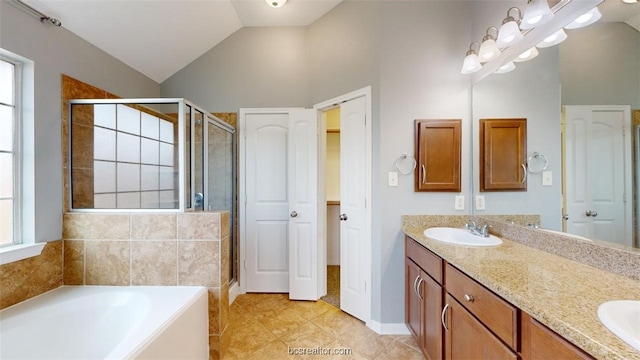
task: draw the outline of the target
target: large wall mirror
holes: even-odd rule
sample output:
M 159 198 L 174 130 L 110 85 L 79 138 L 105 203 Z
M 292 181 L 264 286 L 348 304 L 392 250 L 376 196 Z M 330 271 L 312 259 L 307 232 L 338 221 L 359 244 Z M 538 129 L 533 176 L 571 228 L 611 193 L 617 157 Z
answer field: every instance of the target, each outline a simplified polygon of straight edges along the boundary
M 568 38 L 560 44 L 549 48 L 540 49 L 537 57 L 527 62 L 517 63 L 514 72 L 489 75 L 473 85 L 473 115 L 474 179 L 473 196 L 484 196 L 485 210 L 473 210 L 475 215 L 514 214 L 540 214 L 539 228 L 564 232 L 621 245 L 639 247 L 640 181 L 640 136 L 640 4 L 625 4 L 620 0 L 606 0 L 599 7 L 603 17 L 599 22 L 584 28 L 566 31 Z M 543 172 L 528 172 L 527 192 L 480 192 L 478 173 L 478 121 L 483 118 L 505 118 L 522 117 L 527 118 L 527 155 L 543 154 L 547 161 L 543 182 Z M 541 157 L 534 157 L 531 161 L 540 161 Z

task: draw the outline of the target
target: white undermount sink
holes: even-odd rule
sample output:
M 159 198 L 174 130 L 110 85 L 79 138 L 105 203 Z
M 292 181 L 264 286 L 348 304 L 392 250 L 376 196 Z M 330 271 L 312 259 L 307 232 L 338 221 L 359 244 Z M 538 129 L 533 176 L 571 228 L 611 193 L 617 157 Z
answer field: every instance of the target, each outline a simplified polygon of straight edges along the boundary
M 640 350 L 640 300 L 616 300 L 602 303 L 598 308 L 597 313 L 600 320 L 610 331 L 635 349 Z
M 496 246 L 502 244 L 502 240 L 499 238 L 493 235 L 486 237 L 479 235 L 472 234 L 469 230 L 459 228 L 443 227 L 433 227 L 425 230 L 424 233 L 425 236 L 435 240 L 457 245 L 472 246 Z

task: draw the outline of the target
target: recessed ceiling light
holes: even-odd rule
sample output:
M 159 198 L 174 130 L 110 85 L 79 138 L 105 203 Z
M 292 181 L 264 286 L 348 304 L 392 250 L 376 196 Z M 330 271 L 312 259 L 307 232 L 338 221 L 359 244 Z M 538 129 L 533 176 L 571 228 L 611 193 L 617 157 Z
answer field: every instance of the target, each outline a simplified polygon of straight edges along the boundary
M 270 6 L 274 8 L 279 8 L 283 6 L 288 1 L 286 0 L 265 0 L 266 3 Z

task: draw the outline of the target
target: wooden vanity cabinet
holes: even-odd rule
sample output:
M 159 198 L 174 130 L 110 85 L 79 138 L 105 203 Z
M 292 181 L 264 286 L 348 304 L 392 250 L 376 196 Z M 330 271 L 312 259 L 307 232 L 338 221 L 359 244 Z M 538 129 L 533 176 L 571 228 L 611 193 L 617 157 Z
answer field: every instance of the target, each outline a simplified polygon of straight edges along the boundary
M 446 120 L 415 120 L 415 158 L 417 162 L 415 172 L 415 191 L 439 191 L 460 192 L 461 188 L 461 119 L 448 119 Z
M 428 250 L 418 245 L 412 238 L 405 237 L 405 244 L 405 283 L 405 321 L 425 357 L 431 360 L 439 360 L 443 358 L 442 352 L 443 348 L 442 328 L 440 324 L 443 291 L 440 283 L 442 279 L 442 260 Z
M 526 176 L 527 176 L 526 157 L 526 119 L 521 118 L 517 119 L 480 119 L 480 191 L 526 191 L 527 187 Z
M 577 359 L 593 359 L 593 358 L 571 343 L 527 314 L 522 311 L 522 322 L 521 326 L 522 336 L 522 349 L 521 354 L 523 360 L 552 359 L 579 360 Z

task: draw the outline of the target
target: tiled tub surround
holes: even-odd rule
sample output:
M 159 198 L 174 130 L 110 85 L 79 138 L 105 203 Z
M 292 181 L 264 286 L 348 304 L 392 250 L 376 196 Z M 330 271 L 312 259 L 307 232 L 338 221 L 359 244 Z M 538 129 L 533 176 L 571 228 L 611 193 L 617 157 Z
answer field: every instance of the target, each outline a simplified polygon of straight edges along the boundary
M 458 217 L 403 216 L 403 232 L 491 290 L 598 359 L 640 359 L 640 353 L 609 332 L 600 322 L 597 316 L 597 307 L 606 301 L 625 299 L 640 299 L 640 281 L 534 248 L 539 233 L 502 222 L 494 223 L 483 218 L 474 219 L 492 224 L 491 232 L 503 237 L 504 242 L 501 246 L 477 248 L 457 246 L 429 239 L 423 235 L 425 224 L 432 226 L 457 226 L 466 222 Z M 568 243 L 580 241 L 557 235 L 556 247 L 566 247 Z M 522 231 L 516 241 L 509 240 L 507 230 L 518 231 L 515 227 Z M 552 237 L 544 241 L 546 247 L 552 246 Z M 640 266 L 640 257 L 636 257 L 635 266 Z M 528 241 L 530 246 L 523 245 Z
M 186 285 L 206 286 L 209 291 L 209 328 L 211 359 L 221 358 L 229 343 L 228 319 L 229 309 L 228 305 L 229 231 L 229 212 L 188 212 L 166 214 L 152 213 L 66 213 L 63 220 L 64 256 L 64 285 L 163 285 L 167 286 Z
M 41 255 L 2 265 L 0 265 L 0 309 L 3 309 L 63 285 L 63 241 L 59 240 L 46 243 Z

